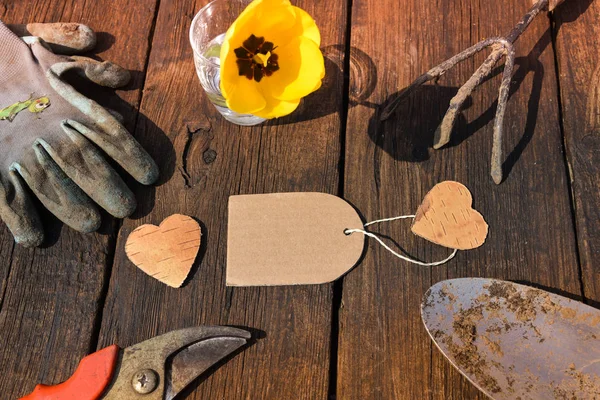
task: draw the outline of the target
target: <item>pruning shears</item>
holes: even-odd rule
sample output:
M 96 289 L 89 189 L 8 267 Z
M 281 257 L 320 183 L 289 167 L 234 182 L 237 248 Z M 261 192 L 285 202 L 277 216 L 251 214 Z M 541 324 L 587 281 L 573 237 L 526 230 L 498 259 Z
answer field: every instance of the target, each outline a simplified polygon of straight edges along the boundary
M 121 350 L 117 345 L 112 345 L 87 356 L 82 359 L 77 369 L 69 379 L 62 383 L 52 386 L 40 384 L 36 386 L 33 392 L 20 400 L 87 400 L 108 399 L 128 400 L 133 399 L 156 400 L 172 400 L 189 384 L 216 363 L 246 344 L 251 337 L 250 332 L 241 329 L 219 326 L 201 326 L 173 331 L 147 340 Z

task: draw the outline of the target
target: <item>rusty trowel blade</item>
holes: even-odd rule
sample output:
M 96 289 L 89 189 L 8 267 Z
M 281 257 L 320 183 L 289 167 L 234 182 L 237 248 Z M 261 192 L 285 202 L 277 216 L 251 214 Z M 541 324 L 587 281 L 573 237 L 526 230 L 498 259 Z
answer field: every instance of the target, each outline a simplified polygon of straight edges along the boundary
M 499 280 L 472 278 L 442 281 L 431 287 L 426 294 L 422 306 L 422 317 L 427 330 L 437 346 L 456 368 L 484 393 L 494 399 L 548 399 L 552 398 L 577 399 L 600 398 L 600 311 L 579 302 L 535 288 Z

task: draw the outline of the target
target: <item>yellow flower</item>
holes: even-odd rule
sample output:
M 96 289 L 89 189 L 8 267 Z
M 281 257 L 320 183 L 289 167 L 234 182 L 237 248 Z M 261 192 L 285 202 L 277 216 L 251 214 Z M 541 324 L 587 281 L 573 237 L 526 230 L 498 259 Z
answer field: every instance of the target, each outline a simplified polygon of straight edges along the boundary
M 320 48 L 320 33 L 312 17 L 302 9 L 291 5 L 290 0 L 254 0 L 246 8 L 228 30 L 225 36 L 220 55 L 221 69 L 221 91 L 229 108 L 239 113 L 250 114 L 265 118 L 274 118 L 289 114 L 298 107 L 301 98 L 318 89 L 325 74 L 324 61 Z

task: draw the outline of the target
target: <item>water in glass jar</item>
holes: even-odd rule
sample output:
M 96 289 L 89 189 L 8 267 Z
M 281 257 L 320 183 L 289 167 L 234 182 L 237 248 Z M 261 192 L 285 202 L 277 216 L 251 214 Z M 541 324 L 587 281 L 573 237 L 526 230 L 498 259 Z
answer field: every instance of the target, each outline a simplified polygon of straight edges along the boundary
M 266 120 L 253 115 L 236 113 L 228 108 L 220 90 L 220 51 L 224 38 L 225 32 L 207 43 L 202 50 L 201 56 L 194 52 L 194 59 L 197 73 L 201 83 L 210 100 L 220 113 L 228 120 L 239 125 L 255 125 Z

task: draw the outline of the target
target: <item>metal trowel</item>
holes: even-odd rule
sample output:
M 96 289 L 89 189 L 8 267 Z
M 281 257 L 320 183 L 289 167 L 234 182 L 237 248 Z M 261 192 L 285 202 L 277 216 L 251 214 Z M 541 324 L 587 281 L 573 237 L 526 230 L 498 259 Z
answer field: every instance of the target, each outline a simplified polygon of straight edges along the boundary
M 589 399 L 600 398 L 600 311 L 577 301 L 538 289 L 505 281 L 489 279 L 468 278 L 442 281 L 431 287 L 425 295 L 422 306 L 422 318 L 429 334 L 439 349 L 460 372 L 480 390 L 493 399 Z

